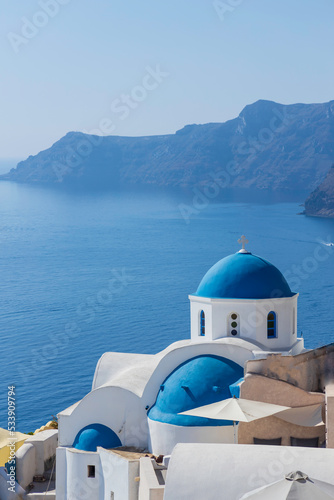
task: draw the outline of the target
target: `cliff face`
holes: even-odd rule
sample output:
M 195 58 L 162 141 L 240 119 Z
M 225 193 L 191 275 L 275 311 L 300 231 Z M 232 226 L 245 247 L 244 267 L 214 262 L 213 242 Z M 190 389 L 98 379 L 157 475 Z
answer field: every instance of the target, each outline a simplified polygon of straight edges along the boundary
M 224 123 L 214 123 L 203 125 L 189 125 L 172 135 L 145 137 L 92 136 L 74 132 L 69 133 L 48 149 L 22 162 L 2 179 L 20 182 L 53 184 L 63 186 L 105 187 L 114 189 L 130 186 L 158 186 L 168 188 L 188 188 L 209 186 L 217 173 L 227 189 L 252 189 L 272 192 L 301 193 L 305 196 L 323 180 L 334 156 L 334 101 L 323 104 L 307 104 L 283 105 L 268 101 L 259 101 L 244 108 L 238 117 Z
M 334 165 L 333 165 L 327 175 L 325 179 L 311 194 L 307 199 L 305 203 L 305 214 L 307 215 L 325 217 L 334 217 Z

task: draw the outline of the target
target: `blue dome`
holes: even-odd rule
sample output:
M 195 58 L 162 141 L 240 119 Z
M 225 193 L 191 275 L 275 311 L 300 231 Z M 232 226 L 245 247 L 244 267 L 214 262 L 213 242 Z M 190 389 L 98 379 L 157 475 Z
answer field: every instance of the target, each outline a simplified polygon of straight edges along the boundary
M 217 420 L 192 416 L 178 415 L 178 413 L 226 399 L 230 398 L 234 394 L 235 388 L 229 388 L 243 376 L 243 368 L 237 364 L 226 358 L 210 355 L 202 355 L 191 359 L 182 364 L 171 373 L 166 379 L 161 386 L 155 404 L 148 413 L 149 419 L 161 422 L 182 426 L 217 426 L 232 425 L 232 422 L 224 420 Z
M 255 299 L 262 299 L 286 297 L 291 297 L 294 295 L 283 275 L 277 268 L 267 261 L 250 253 L 237 253 L 224 258 L 215 264 L 205 275 L 200 283 L 195 295 L 203 297 L 214 298 Z
M 79 450 L 96 452 L 98 446 L 108 449 L 118 447 L 123 445 L 115 432 L 105 425 L 99 424 L 94 423 L 87 426 L 80 430 L 75 439 L 73 445 L 73 447 Z

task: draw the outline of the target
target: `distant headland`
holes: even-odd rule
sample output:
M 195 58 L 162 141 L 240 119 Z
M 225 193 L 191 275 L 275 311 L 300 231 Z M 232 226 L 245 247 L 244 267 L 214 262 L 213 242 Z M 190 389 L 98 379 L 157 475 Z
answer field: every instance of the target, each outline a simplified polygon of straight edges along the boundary
M 144 137 L 102 136 L 71 132 L 59 140 L 49 148 L 21 162 L 7 174 L 0 176 L 1 180 L 65 187 L 71 187 L 88 189 L 101 188 L 115 190 L 133 188 L 139 189 L 156 188 L 189 190 L 210 188 L 214 182 L 220 186 L 222 193 L 237 190 L 276 194 L 274 199 L 287 198 L 302 201 L 325 180 L 333 195 L 333 171 L 326 177 L 334 158 L 334 144 L 332 134 L 334 123 L 334 101 L 320 104 L 300 104 L 284 105 L 270 101 L 260 100 L 244 108 L 237 118 L 221 123 L 212 123 L 200 125 L 188 125 L 174 134 Z M 320 196 L 317 189 L 306 202 L 306 214 L 332 216 L 334 209 L 326 206 L 331 195 Z
M 334 163 L 331 168 L 323 182 L 315 189 L 307 199 L 305 203 L 305 214 L 310 216 L 327 217 L 334 218 Z

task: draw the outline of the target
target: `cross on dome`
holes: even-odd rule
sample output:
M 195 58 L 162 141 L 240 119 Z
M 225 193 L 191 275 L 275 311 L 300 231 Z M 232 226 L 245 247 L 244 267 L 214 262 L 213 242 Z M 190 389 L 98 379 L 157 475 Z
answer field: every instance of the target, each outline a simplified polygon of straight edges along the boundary
M 240 239 L 239 238 L 238 243 L 242 245 L 242 247 L 240 251 L 239 249 L 239 253 L 250 253 L 246 250 L 245 245 L 249 243 L 249 240 L 244 236 L 246 235 L 242 235 Z

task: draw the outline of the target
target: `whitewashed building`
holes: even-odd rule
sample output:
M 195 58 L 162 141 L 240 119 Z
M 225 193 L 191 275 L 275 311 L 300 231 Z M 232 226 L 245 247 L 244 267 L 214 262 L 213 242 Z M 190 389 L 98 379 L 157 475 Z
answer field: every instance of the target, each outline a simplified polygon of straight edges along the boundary
M 233 423 L 179 414 L 184 411 L 238 395 L 246 361 L 265 357 L 267 353 L 298 354 L 304 350 L 303 338 L 297 338 L 297 294 L 293 293 L 280 271 L 267 261 L 245 250 L 246 239 L 241 238 L 242 249 L 237 253 L 222 259 L 207 272 L 195 293 L 189 296 L 191 309 L 191 335 L 189 339 L 177 342 L 155 355 L 120 353 L 105 353 L 97 363 L 91 391 L 83 399 L 59 414 L 59 446 L 57 450 L 57 500 L 93 499 L 138 499 L 139 485 L 134 479 L 140 474 L 138 460 L 118 455 L 110 450 L 121 446 L 147 450 L 156 455 L 170 455 L 177 443 L 233 443 Z M 162 497 L 157 483 L 157 499 Z

